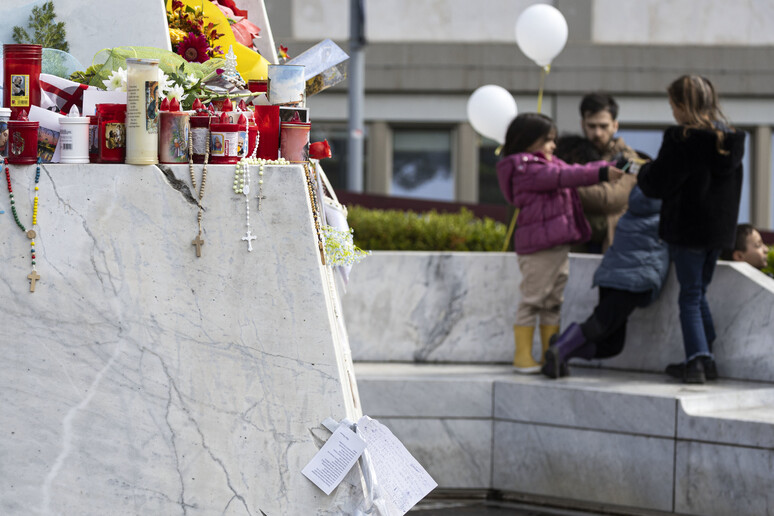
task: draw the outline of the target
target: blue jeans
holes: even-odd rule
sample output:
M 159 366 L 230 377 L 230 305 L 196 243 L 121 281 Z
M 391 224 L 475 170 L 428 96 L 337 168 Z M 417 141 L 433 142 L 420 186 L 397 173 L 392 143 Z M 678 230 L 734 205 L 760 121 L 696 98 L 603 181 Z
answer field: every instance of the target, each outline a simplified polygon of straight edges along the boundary
M 712 279 L 718 257 L 720 253 L 720 249 L 710 249 L 692 248 L 671 244 L 670 249 L 671 257 L 674 263 L 680 290 L 678 301 L 686 360 L 690 360 L 697 356 L 712 356 L 711 348 L 716 336 L 712 318 L 706 298 L 706 290 Z

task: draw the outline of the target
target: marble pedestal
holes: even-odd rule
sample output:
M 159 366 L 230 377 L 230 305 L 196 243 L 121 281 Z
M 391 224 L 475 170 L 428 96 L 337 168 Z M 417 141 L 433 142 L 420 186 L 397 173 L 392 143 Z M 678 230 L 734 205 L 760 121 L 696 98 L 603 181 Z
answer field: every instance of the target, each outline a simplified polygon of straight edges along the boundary
M 262 211 L 257 210 L 257 167 L 253 167 L 250 219 L 254 236 L 251 253 L 243 237 L 246 233 L 245 198 L 232 192 L 234 166 L 210 166 L 204 199 L 202 256 L 197 258 L 192 241 L 197 235 L 197 208 L 190 191 L 188 167 L 109 165 L 42 165 L 39 224 L 36 241 L 39 281 L 30 293 L 30 242 L 14 223 L 6 195 L 0 196 L 0 286 L 3 303 L 0 320 L 3 359 L 0 363 L 0 514 L 125 515 L 150 514 L 301 515 L 349 514 L 363 495 L 356 478 L 327 497 L 300 473 L 330 433 L 321 426 L 323 418 L 357 418 L 361 411 L 331 269 L 322 265 L 304 171 L 300 166 L 265 167 Z M 10 167 L 20 220 L 29 226 L 32 210 L 30 201 L 35 167 Z M 199 182 L 201 165 L 194 167 Z

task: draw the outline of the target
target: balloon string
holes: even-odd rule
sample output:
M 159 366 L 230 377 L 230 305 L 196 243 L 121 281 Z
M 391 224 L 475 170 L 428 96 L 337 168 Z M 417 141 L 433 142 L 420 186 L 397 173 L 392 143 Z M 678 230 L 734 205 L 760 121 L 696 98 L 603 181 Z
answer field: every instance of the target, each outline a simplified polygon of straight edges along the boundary
M 542 68 L 541 72 L 539 90 L 538 95 L 537 108 L 537 112 L 540 113 L 542 112 L 542 106 L 543 92 L 545 81 L 546 76 L 550 71 L 550 65 L 546 65 L 546 66 Z
M 517 209 L 514 213 L 508 229 L 506 235 L 502 250 L 502 252 L 506 252 L 515 228 L 515 226 L 519 210 Z

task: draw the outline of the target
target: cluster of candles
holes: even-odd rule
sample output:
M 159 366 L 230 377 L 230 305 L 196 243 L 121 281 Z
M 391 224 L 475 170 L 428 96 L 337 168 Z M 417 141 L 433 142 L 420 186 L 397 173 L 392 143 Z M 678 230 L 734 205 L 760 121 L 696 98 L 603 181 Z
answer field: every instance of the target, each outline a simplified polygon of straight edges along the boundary
M 250 155 L 267 160 L 276 160 L 280 154 L 290 162 L 304 162 L 308 157 L 310 123 L 281 123 L 279 105 L 247 106 L 243 99 L 236 105 L 229 99 L 211 103 L 206 108 L 198 98 L 190 111 L 183 111 L 177 100 L 170 101 L 161 97 L 158 86 L 158 59 L 127 59 L 127 104 L 97 104 L 95 115 L 82 116 L 75 105 L 59 119 L 59 161 L 63 163 L 125 163 L 142 165 L 160 163 L 187 163 L 189 159 L 189 137 L 193 140 L 193 162 L 203 163 L 208 138 L 210 150 L 210 164 L 235 164 L 241 159 Z M 4 105 L 9 107 L 0 109 L 0 156 L 8 158 L 10 164 L 35 164 L 38 156 L 39 122 L 28 120 L 29 108 L 40 104 L 40 65 L 41 47 L 37 45 L 4 45 Z

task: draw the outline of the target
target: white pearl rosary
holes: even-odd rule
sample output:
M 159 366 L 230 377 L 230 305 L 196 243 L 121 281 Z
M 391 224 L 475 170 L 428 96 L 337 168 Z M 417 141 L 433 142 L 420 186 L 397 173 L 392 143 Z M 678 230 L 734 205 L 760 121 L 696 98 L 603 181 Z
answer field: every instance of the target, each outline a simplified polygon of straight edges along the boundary
M 247 241 L 248 247 L 248 251 L 252 252 L 252 243 L 257 237 L 251 233 L 249 202 L 250 186 L 251 181 L 250 174 L 250 165 L 259 165 L 259 171 L 258 209 L 260 212 L 263 197 L 263 178 L 265 165 L 284 165 L 289 163 L 283 158 L 276 160 L 268 160 L 255 157 L 258 147 L 258 139 L 256 139 L 256 144 L 251 156 L 243 158 L 236 164 L 233 186 L 234 193 L 245 195 L 246 217 L 246 226 L 247 230 L 246 235 L 241 238 L 243 241 Z

